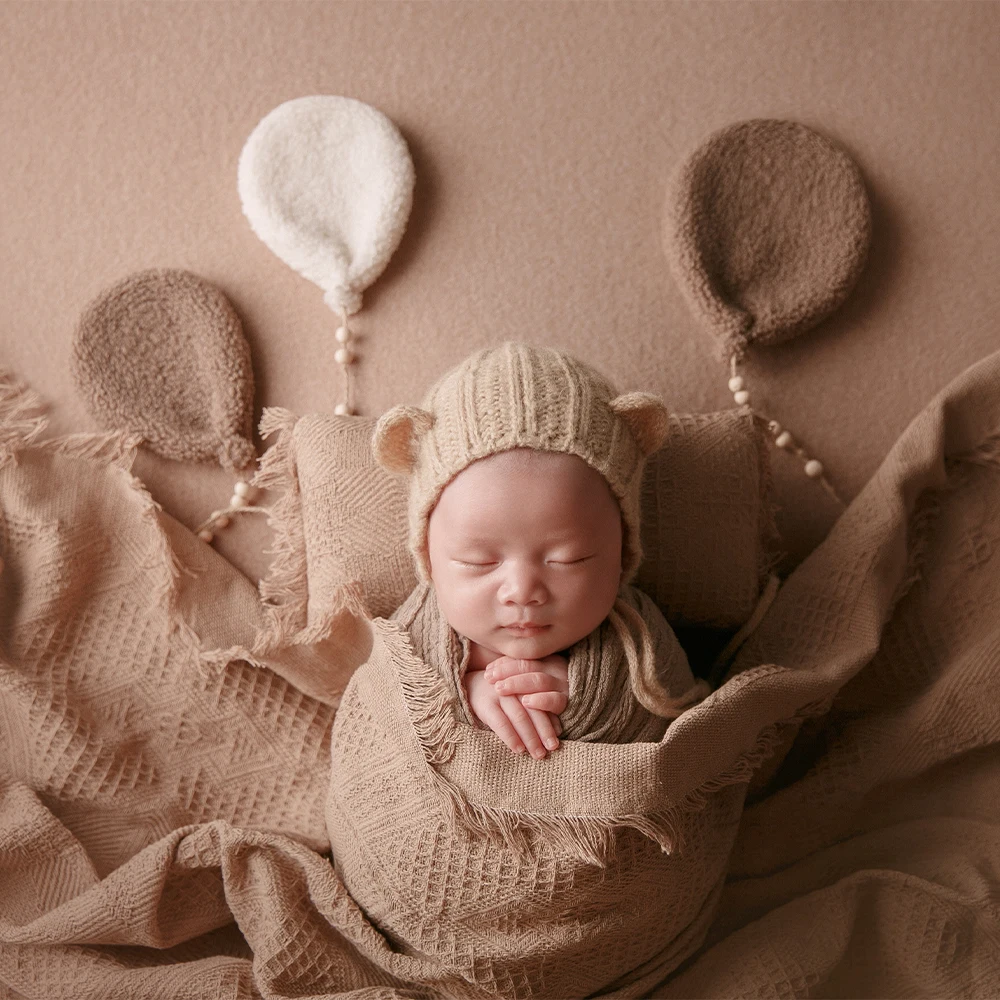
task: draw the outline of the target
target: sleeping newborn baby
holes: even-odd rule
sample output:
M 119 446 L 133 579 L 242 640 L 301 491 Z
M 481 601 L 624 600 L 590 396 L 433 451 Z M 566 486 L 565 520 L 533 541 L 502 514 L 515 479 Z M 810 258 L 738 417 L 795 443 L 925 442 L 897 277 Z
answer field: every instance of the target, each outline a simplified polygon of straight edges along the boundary
M 411 474 L 410 545 L 422 581 L 393 617 L 409 630 L 423 655 L 435 661 L 451 683 L 466 723 L 491 728 L 512 751 L 540 759 L 559 746 L 559 738 L 608 742 L 659 741 L 669 720 L 708 691 L 696 682 L 676 637 L 651 599 L 628 584 L 642 558 L 639 541 L 639 494 L 645 457 L 661 446 L 670 424 L 664 402 L 648 393 L 619 394 L 601 373 L 561 351 L 509 342 L 478 352 L 441 378 L 427 394 L 424 408 L 396 407 L 380 420 L 373 441 L 376 457 L 390 468 L 403 464 Z M 597 672 L 610 633 L 631 639 L 638 629 L 642 641 L 610 669 Z M 632 611 L 632 629 L 622 628 L 621 615 Z
M 619 393 L 600 372 L 558 350 L 509 341 L 475 353 L 435 382 L 419 406 L 394 406 L 376 424 L 372 448 L 382 466 L 409 477 L 409 543 L 420 581 L 391 618 L 372 618 L 372 652 L 350 679 L 333 721 L 326 819 L 336 873 L 374 933 L 354 943 L 403 985 L 447 997 L 643 996 L 699 946 L 714 911 L 742 802 L 742 787 L 727 788 L 685 799 L 674 748 L 672 720 L 708 693 L 706 684 L 695 681 L 678 640 L 653 601 L 630 583 L 639 563 L 639 499 L 645 458 L 662 444 L 670 422 L 663 402 L 647 392 Z

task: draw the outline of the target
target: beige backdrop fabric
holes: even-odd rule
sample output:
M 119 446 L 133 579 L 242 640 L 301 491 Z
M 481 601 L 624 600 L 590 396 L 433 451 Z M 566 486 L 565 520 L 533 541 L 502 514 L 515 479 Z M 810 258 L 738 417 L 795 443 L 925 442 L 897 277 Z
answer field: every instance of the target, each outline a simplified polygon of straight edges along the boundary
M 313 93 L 343 94 L 368 102 L 396 121 L 410 146 L 417 174 L 413 213 L 401 246 L 358 317 L 357 402 L 372 417 L 396 403 L 416 403 L 434 378 L 477 347 L 508 337 L 531 337 L 578 353 L 626 388 L 660 392 L 677 412 L 713 411 L 731 405 L 724 372 L 669 276 L 661 244 L 661 219 L 668 172 L 713 130 L 750 117 L 785 117 L 804 123 L 844 146 L 863 172 L 874 212 L 871 261 L 844 308 L 802 340 L 761 355 L 746 369 L 757 400 L 822 459 L 841 494 L 854 497 L 911 418 L 949 379 L 999 345 L 996 232 L 1000 231 L 1000 121 L 995 100 L 1000 4 L 971 2 L 441 3 L 437 2 L 228 3 L 0 3 L 0 205 L 0 360 L 53 402 L 53 431 L 96 430 L 69 378 L 70 341 L 77 318 L 91 298 L 128 273 L 147 267 L 186 267 L 218 285 L 237 307 L 252 347 L 258 406 L 279 405 L 300 413 L 330 409 L 342 396 L 332 334 L 336 324 L 318 289 L 277 260 L 254 236 L 240 209 L 235 176 L 240 149 L 259 119 L 284 100 Z M 136 469 L 168 511 L 192 527 L 227 500 L 233 481 L 229 473 L 141 456 Z M 796 562 L 824 536 L 839 510 L 793 458 L 777 455 L 778 523 Z M 266 570 L 268 530 L 260 521 L 228 529 L 216 546 L 256 579 Z

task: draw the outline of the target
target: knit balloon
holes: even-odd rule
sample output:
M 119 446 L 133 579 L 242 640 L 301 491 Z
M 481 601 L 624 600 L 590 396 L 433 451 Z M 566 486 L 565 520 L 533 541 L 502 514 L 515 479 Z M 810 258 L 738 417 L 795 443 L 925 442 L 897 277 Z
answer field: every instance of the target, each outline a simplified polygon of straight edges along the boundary
M 324 301 L 340 318 L 334 359 L 343 366 L 346 399 L 334 412 L 352 413 L 349 368 L 355 359 L 348 318 L 362 307 L 362 292 L 381 275 L 402 238 L 412 204 L 414 169 L 405 140 L 391 120 L 376 109 L 357 100 L 341 96 L 317 95 L 290 100 L 273 109 L 258 123 L 243 147 L 238 165 L 238 186 L 243 209 L 255 233 L 280 259 L 324 290 Z
M 199 276 L 185 270 L 153 269 L 132 274 L 102 292 L 86 307 L 77 325 L 71 350 L 71 370 L 75 383 L 93 417 L 106 428 L 139 434 L 145 447 L 173 461 L 216 462 L 226 470 L 250 474 L 257 458 L 252 438 L 254 385 L 249 346 L 243 335 L 240 319 L 224 294 Z M 228 525 L 230 514 L 238 510 L 259 510 L 250 504 L 251 488 L 245 477 L 237 478 L 228 507 L 216 511 L 197 530 L 204 541 L 212 541 L 212 530 Z
M 738 406 L 752 407 L 746 380 L 736 369 L 750 349 L 783 343 L 816 325 L 837 309 L 852 290 L 867 260 L 871 231 L 870 207 L 861 173 L 846 152 L 804 125 L 788 120 L 753 119 L 728 126 L 713 133 L 680 163 L 670 178 L 664 223 L 664 243 L 670 269 L 693 315 L 705 331 L 715 337 L 718 355 L 729 367 L 729 387 Z M 779 423 L 764 416 L 776 447 L 794 451 L 804 463 L 804 470 L 840 502 L 819 461 L 809 456 Z
M 84 310 L 76 328 L 71 355 L 71 368 L 75 383 L 93 417 L 106 428 L 136 432 L 151 450 L 174 461 L 218 462 L 225 469 L 240 471 L 255 463 L 256 451 L 252 440 L 254 386 L 249 347 L 243 335 L 240 319 L 223 293 L 192 272 L 173 269 L 153 269 L 131 274 L 99 294 Z

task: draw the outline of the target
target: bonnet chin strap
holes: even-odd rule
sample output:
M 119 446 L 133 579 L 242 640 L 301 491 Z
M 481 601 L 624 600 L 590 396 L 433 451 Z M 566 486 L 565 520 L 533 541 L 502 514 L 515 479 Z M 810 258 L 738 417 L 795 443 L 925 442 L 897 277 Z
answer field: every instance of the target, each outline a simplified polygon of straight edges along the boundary
M 703 680 L 698 680 L 687 690 L 678 696 L 673 696 L 662 684 L 661 671 L 669 672 L 670 664 L 657 665 L 655 651 L 649 629 L 641 614 L 618 596 L 609 614 L 609 620 L 621 641 L 628 665 L 630 682 L 636 698 L 647 710 L 660 717 L 674 719 L 708 695 L 712 688 Z M 641 644 L 641 650 L 635 641 L 637 635 Z

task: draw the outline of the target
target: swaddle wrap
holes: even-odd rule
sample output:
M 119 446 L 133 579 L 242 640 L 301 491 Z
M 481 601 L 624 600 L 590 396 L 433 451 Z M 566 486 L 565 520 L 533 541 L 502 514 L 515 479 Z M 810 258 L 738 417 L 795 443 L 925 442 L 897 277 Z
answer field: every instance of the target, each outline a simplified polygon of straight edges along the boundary
M 331 735 L 332 765 L 327 817 L 335 867 L 352 897 L 396 949 L 440 962 L 441 978 L 434 986 L 448 996 L 642 996 L 697 948 L 713 912 L 742 807 L 743 785 L 728 785 L 694 801 L 673 799 L 663 777 L 672 765 L 669 726 L 627 695 L 630 654 L 652 658 L 675 715 L 703 695 L 672 632 L 657 611 L 649 626 L 642 616 L 652 602 L 638 590 L 625 586 L 607 622 L 569 650 L 571 697 L 564 732 L 580 733 L 543 761 L 512 753 L 491 730 L 472 727 L 465 720 L 454 678 L 455 642 L 428 591 L 418 588 L 393 619 L 373 619 L 373 654 L 353 676 L 342 699 Z M 622 690 L 610 698 L 598 683 L 603 675 Z
M 631 586 L 623 586 L 608 618 L 596 629 L 564 652 L 568 667 L 569 703 L 560 716 L 564 739 L 594 742 L 622 743 L 660 740 L 669 720 L 709 691 L 706 684 L 695 681 L 686 655 L 675 634 L 654 602 L 643 592 Z M 461 721 L 482 728 L 468 701 L 464 681 L 470 662 L 471 642 L 452 628 L 440 610 L 433 585 L 420 582 L 391 618 L 407 629 L 417 655 L 436 668 L 457 697 L 456 711 Z M 642 690 L 648 706 L 639 701 L 634 688 Z M 638 679 L 634 686 L 630 681 L 632 674 Z

